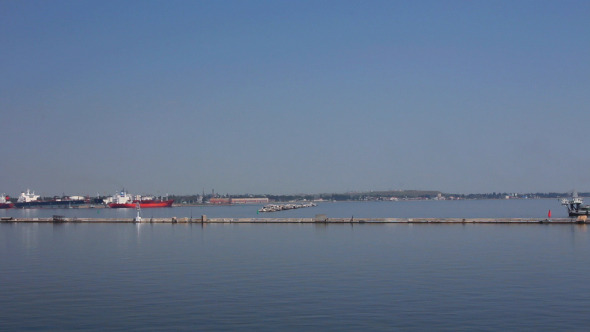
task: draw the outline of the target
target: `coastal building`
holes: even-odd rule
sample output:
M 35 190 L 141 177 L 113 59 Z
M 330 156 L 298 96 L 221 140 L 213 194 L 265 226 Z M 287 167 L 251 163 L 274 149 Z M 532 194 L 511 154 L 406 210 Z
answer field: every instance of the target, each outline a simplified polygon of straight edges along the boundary
M 231 199 L 229 198 L 210 198 L 209 201 L 210 204 L 220 205 L 231 204 Z
M 235 204 L 265 204 L 269 203 L 269 199 L 265 197 L 250 197 L 248 198 L 213 198 L 209 199 L 209 203 L 212 204 L 218 205 Z
M 231 204 L 265 204 L 269 203 L 269 199 L 265 197 L 251 197 L 249 198 L 231 198 Z

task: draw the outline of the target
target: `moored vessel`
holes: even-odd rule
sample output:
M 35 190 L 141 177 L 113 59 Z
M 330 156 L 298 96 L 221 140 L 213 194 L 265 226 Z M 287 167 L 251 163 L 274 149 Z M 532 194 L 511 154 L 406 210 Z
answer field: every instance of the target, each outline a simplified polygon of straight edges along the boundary
M 73 199 L 67 196 L 61 197 L 55 197 L 50 200 L 41 200 L 40 195 L 36 195 L 33 190 L 32 193 L 28 188 L 26 192 L 22 192 L 18 199 L 16 203 L 14 203 L 14 207 L 19 208 L 67 208 L 79 206 L 85 204 L 85 199 L 78 197 Z
M 5 209 L 14 207 L 14 204 L 10 201 L 10 197 L 6 196 L 4 193 L 0 195 L 0 209 Z
M 561 204 L 566 206 L 568 210 L 568 215 L 571 217 L 575 216 L 579 216 L 590 215 L 590 205 L 584 204 L 582 198 L 578 197 L 577 193 L 575 191 L 569 199 L 565 198 L 561 200 Z
M 137 208 L 138 203 L 140 208 L 152 208 L 171 207 L 174 200 L 167 200 L 157 199 L 153 197 L 137 195 L 134 198 L 124 190 L 113 196 L 107 204 L 111 208 Z

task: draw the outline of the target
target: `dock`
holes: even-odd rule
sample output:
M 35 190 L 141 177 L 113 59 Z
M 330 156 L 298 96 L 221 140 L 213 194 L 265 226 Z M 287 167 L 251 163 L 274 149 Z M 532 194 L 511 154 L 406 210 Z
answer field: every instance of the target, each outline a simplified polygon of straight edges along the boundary
M 310 218 L 208 218 L 206 215 L 199 218 L 179 218 L 175 217 L 161 218 L 141 218 L 139 221 L 134 218 L 68 218 L 60 216 L 55 216 L 48 218 L 18 218 L 6 217 L 0 218 L 0 223 L 115 223 L 156 223 L 161 224 L 172 223 L 187 224 L 192 223 L 225 224 L 233 223 L 240 224 L 358 224 L 585 224 L 590 222 L 586 220 L 585 216 L 576 218 L 554 218 L 550 219 L 534 218 L 328 218 L 323 215 L 317 215 L 316 217 Z

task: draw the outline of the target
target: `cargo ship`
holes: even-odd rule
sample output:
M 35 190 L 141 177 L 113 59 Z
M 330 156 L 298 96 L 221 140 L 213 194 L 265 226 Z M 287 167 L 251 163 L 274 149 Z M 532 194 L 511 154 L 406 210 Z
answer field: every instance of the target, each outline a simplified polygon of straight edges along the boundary
M 10 197 L 6 196 L 5 194 L 1 194 L 0 197 L 0 209 L 6 209 L 14 207 L 14 204 L 10 201 Z
M 28 188 L 26 192 L 22 192 L 13 207 L 20 208 L 67 208 L 76 207 L 85 204 L 86 200 L 80 197 L 73 198 L 65 196 L 66 197 L 55 197 L 50 200 L 41 200 L 39 195 L 35 195 L 34 190 L 32 193 Z
M 562 199 L 561 204 L 566 206 L 568 210 L 568 214 L 570 217 L 577 216 L 590 215 L 590 205 L 583 204 L 583 199 L 579 197 L 575 191 L 570 199 Z
M 111 208 L 136 208 L 138 203 L 140 208 L 154 208 L 171 207 L 174 200 L 168 200 L 156 199 L 152 197 L 143 197 L 140 195 L 136 195 L 134 198 L 125 191 L 121 191 L 113 196 L 107 204 Z

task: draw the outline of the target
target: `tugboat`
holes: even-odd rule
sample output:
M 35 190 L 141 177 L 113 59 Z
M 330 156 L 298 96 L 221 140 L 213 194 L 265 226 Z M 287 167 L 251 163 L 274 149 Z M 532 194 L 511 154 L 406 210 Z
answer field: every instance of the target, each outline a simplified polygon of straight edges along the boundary
M 6 209 L 11 208 L 14 206 L 9 197 L 4 194 L 1 194 L 0 197 L 0 209 Z
M 583 204 L 583 199 L 579 197 L 575 191 L 570 199 L 565 198 L 561 200 L 561 204 L 566 206 L 568 210 L 569 217 L 590 215 L 590 205 Z

